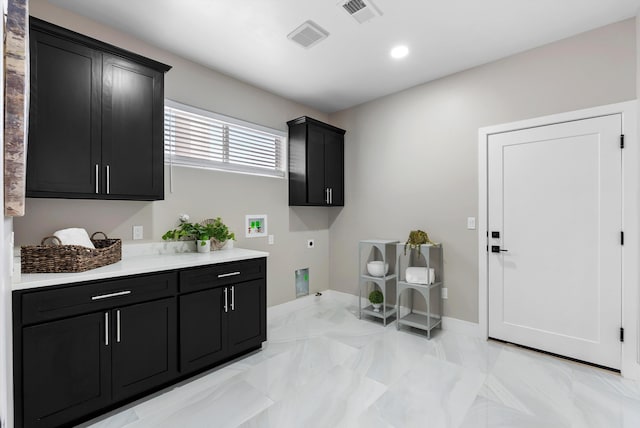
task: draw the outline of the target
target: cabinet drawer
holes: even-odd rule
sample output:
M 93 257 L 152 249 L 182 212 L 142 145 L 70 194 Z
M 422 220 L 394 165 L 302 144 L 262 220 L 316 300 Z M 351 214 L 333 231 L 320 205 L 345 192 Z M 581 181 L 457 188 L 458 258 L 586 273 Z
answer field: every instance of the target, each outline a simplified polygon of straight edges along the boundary
M 23 324 L 27 324 L 101 310 L 138 302 L 174 295 L 177 287 L 177 272 L 138 276 L 121 279 L 86 283 L 60 288 L 24 293 L 21 297 L 22 319 Z
M 208 267 L 197 268 L 180 272 L 180 292 L 189 292 L 201 290 L 223 285 L 236 283 L 258 278 L 266 277 L 266 258 L 255 259 L 239 262 L 231 262 Z

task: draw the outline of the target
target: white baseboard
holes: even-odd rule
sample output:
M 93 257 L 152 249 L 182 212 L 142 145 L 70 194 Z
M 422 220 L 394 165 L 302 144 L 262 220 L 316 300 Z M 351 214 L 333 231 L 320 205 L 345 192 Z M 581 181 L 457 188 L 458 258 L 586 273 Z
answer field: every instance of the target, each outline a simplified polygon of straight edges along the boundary
M 481 338 L 480 327 L 478 323 L 474 323 L 467 321 L 449 317 L 443 316 L 443 330 L 453 331 L 454 332 L 477 338 Z
M 482 337 L 479 324 L 451 317 L 443 316 L 442 329 L 471 337 L 480 338 Z M 349 304 L 358 305 L 358 296 L 334 290 L 327 290 L 322 292 L 325 296 L 330 297 Z M 402 306 L 400 310 L 403 315 L 409 312 L 408 308 Z M 369 305 L 367 298 L 363 296 L 362 301 L 362 305 L 365 306 Z M 414 310 L 415 313 L 421 314 L 426 316 L 425 312 Z

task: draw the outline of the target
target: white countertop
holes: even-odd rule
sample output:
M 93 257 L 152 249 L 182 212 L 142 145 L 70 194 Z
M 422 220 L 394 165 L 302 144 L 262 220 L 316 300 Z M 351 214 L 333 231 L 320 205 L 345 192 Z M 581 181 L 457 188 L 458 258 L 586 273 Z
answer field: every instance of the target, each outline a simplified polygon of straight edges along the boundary
M 25 290 L 42 287 L 88 281 L 114 278 L 131 275 L 148 273 L 242 260 L 266 257 L 270 254 L 266 252 L 238 248 L 226 249 L 204 253 L 190 252 L 155 254 L 141 254 L 131 251 L 127 252 L 123 247 L 123 256 L 121 261 L 110 265 L 80 273 L 48 273 L 22 274 L 13 278 L 12 291 Z

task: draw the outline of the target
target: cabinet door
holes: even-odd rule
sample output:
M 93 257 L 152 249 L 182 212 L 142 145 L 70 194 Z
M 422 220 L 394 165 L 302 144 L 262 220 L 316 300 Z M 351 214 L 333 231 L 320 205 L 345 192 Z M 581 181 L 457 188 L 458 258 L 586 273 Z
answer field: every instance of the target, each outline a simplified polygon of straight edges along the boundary
M 325 186 L 330 189 L 330 205 L 339 206 L 344 206 L 344 136 L 338 134 L 333 132 L 327 131 L 325 135 L 325 142 L 324 146 L 325 150 Z
M 324 142 L 325 130 L 313 124 L 309 124 L 307 130 L 307 199 L 308 204 L 313 205 L 327 205 L 327 198 L 325 180 L 325 161 Z
M 140 393 L 167 382 L 176 377 L 177 373 L 177 347 L 175 309 L 175 298 L 169 298 L 162 300 L 134 305 L 112 310 L 112 324 L 113 360 L 112 369 L 113 397 L 115 401 Z
M 266 283 L 264 279 L 260 279 L 234 285 L 228 287 L 230 294 L 229 299 L 228 326 L 228 335 L 229 355 L 234 355 L 243 351 L 260 346 L 262 342 L 266 340 Z
M 116 199 L 130 199 L 151 200 L 164 198 L 163 167 L 163 119 L 164 115 L 163 106 L 163 73 L 116 56 L 104 54 L 103 59 L 102 130 L 102 158 L 106 185 L 105 194 Z
M 102 312 L 23 328 L 23 366 L 22 370 L 23 394 L 22 418 L 24 427 L 57 427 L 72 421 L 109 404 L 110 400 L 109 372 L 110 364 L 110 344 L 107 340 L 109 332 L 105 322 L 105 313 Z
M 31 57 L 31 93 L 29 119 L 29 137 L 27 159 L 27 197 L 85 197 L 94 198 L 99 191 L 96 169 L 100 163 L 100 108 L 101 54 L 83 45 L 59 39 L 37 31 L 31 31 L 30 53 Z
M 227 325 L 224 309 L 224 288 L 220 287 L 179 296 L 180 324 L 180 366 L 181 372 L 185 373 L 209 366 L 225 358 L 227 349 L 226 344 L 227 337 L 226 333 Z

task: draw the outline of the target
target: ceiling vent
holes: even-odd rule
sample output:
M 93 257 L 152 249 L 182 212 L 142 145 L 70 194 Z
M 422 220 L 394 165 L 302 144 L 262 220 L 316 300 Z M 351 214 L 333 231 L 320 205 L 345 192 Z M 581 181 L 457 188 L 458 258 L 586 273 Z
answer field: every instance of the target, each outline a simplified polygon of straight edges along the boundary
M 341 0 L 338 4 L 342 6 L 355 20 L 361 24 L 370 20 L 378 16 L 382 15 L 381 11 L 373 4 L 371 0 Z
M 308 20 L 291 32 L 287 37 L 307 49 L 315 45 L 329 36 L 329 33 L 317 24 L 310 20 Z

